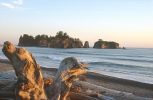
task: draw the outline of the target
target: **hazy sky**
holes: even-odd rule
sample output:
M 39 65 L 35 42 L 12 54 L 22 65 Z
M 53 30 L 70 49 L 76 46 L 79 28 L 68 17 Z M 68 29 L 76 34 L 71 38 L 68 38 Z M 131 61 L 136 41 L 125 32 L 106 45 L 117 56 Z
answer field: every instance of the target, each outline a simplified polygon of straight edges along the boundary
M 11 41 L 17 44 L 18 43 L 18 39 L 20 35 L 26 33 L 35 35 L 39 34 L 43 34 L 54 35 L 60 30 L 68 33 L 70 36 L 79 38 L 84 41 L 87 40 L 93 45 L 94 42 L 101 38 L 104 40 L 113 41 L 119 42 L 121 46 L 130 47 L 153 47 L 153 0 L 0 0 L 0 44 L 7 40 Z

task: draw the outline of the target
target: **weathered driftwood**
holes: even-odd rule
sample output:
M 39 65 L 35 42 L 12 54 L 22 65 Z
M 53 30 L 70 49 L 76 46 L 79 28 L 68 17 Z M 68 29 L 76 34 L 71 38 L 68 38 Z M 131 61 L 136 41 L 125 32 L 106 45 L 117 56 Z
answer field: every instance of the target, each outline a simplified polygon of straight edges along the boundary
M 73 100 L 100 100 L 93 97 L 88 96 L 83 94 L 72 92 L 70 94 L 70 99 Z
M 107 100 L 117 100 L 115 99 L 120 100 L 152 100 L 152 98 L 141 97 L 139 96 L 134 95 L 131 93 L 120 91 L 110 89 L 102 87 L 103 86 L 99 86 L 92 84 L 91 84 L 87 82 L 80 81 L 76 81 L 76 83 L 75 81 L 72 87 L 78 90 L 79 90 L 78 93 L 79 93 L 89 96 L 93 97 L 93 96 L 100 99 Z M 72 91 L 77 92 L 77 91 L 76 90 L 72 90 Z M 80 89 L 77 89 L 78 88 Z
M 7 41 L 4 44 L 3 48 L 2 50 L 5 55 L 11 62 L 14 68 L 17 78 L 18 78 L 15 90 L 16 99 L 19 100 L 45 100 L 47 99 L 45 94 L 44 87 L 43 77 L 41 72 L 40 67 L 36 62 L 31 53 L 30 53 L 26 50 L 22 48 L 17 48 L 11 43 Z
M 47 90 L 48 96 L 50 98 L 52 98 L 52 100 L 67 100 L 68 95 L 70 91 L 71 85 L 72 87 L 72 82 L 76 80 L 78 75 L 80 75 L 86 73 L 86 64 L 80 63 L 78 62 L 76 58 L 72 57 L 67 57 L 69 58 L 64 59 L 61 63 L 57 73 L 55 77 L 55 79 L 52 86 L 51 84 L 50 86 Z
M 57 74 L 53 83 L 50 81 L 46 80 L 44 81 L 48 84 L 45 86 L 44 87 L 44 82 L 43 77 L 41 72 L 40 67 L 36 62 L 34 58 L 31 53 L 30 53 L 26 50 L 22 48 L 17 48 L 11 43 L 7 41 L 4 44 L 4 45 L 2 50 L 5 55 L 11 62 L 14 68 L 17 78 L 17 83 L 15 84 L 15 88 L 14 90 L 16 99 L 19 100 L 48 100 L 46 99 L 55 100 L 66 100 L 70 91 L 71 86 L 73 81 L 77 79 L 77 76 L 82 74 L 86 73 L 86 64 L 80 63 L 78 62 L 76 58 L 72 57 L 67 58 L 62 61 L 58 70 Z M 46 93 L 45 94 L 44 88 L 46 89 Z
M 103 87 L 88 83 L 89 82 L 76 81 L 78 82 L 74 82 L 71 91 L 70 89 L 70 93 L 69 96 L 70 100 L 151 100 L 153 99 L 148 97 L 148 98 L 137 96 L 136 96 L 130 93 L 124 92 L 108 89 Z M 13 87 L 15 88 L 13 84 L 16 82 L 12 80 L 0 80 L 0 83 L 4 83 L 7 85 L 3 85 L 4 87 L 5 88 L 0 88 L 0 99 L 3 98 L 14 98 L 15 96 L 14 91 L 12 91 Z

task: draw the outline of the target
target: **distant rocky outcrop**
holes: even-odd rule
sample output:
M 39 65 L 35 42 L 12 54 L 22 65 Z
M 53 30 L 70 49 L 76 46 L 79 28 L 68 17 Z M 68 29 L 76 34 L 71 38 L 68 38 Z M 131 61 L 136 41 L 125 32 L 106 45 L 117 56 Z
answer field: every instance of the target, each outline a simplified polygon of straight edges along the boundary
M 82 42 L 79 38 L 73 38 L 68 35 L 66 35 L 68 34 L 61 31 L 60 31 L 54 36 L 42 35 L 38 35 L 34 37 L 30 35 L 26 34 L 25 34 L 21 36 L 20 35 L 18 46 L 30 46 L 41 47 L 56 48 L 89 48 L 89 42 L 87 41 L 85 41 L 84 46 Z M 119 48 L 119 44 L 115 42 L 109 41 L 104 41 L 101 39 L 100 39 L 94 44 L 93 48 L 99 48 L 114 49 Z
M 18 45 L 21 46 L 35 46 L 36 45 L 34 37 L 30 35 L 26 34 L 22 35 L 24 36 L 20 36 Z
M 110 41 L 104 41 L 101 39 L 100 39 L 96 42 L 95 43 L 93 47 L 94 48 L 107 49 L 118 49 L 119 47 L 119 43 L 114 42 Z
M 22 37 L 21 35 L 19 41 L 18 45 L 21 46 L 34 46 L 43 47 L 58 48 L 82 48 L 83 46 L 83 44 L 79 38 L 73 38 L 67 35 L 67 33 L 62 33 L 64 32 L 61 31 L 57 32 L 56 36 L 52 37 L 51 35 L 50 37 L 46 35 L 38 35 L 34 37 L 26 34 L 25 33 Z
M 85 41 L 83 48 L 89 48 L 89 42 L 87 41 Z
M 48 41 L 44 39 L 43 39 L 38 42 L 38 46 L 43 47 L 48 47 Z
M 83 46 L 82 42 L 78 39 L 66 38 L 65 39 L 61 38 L 54 38 L 53 41 L 52 39 L 50 43 L 49 41 L 48 47 L 53 48 L 82 48 Z

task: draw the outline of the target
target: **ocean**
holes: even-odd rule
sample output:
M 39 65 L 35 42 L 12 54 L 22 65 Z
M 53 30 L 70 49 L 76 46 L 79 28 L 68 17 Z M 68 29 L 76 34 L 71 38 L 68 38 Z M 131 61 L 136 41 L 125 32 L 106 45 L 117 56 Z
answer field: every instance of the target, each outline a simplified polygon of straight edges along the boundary
M 69 57 L 76 57 L 80 62 L 84 62 L 88 64 L 89 70 L 90 71 L 107 75 L 115 77 L 121 78 L 138 81 L 145 83 L 148 83 L 153 84 L 153 48 L 137 48 L 117 49 L 101 49 L 85 48 L 65 49 L 42 48 L 37 47 L 24 47 L 27 49 L 31 52 L 36 59 L 37 63 L 41 65 L 42 66 L 50 68 L 52 67 L 54 68 L 58 68 L 60 63 L 64 58 Z M 6 59 L 1 50 L 0 52 L 0 59 Z

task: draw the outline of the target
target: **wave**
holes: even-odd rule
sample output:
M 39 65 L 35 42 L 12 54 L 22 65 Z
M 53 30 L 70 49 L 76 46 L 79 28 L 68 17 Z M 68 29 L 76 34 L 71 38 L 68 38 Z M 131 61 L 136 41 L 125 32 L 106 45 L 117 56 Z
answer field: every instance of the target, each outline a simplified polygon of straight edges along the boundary
M 96 55 L 94 54 L 81 52 L 76 52 L 68 51 L 70 52 L 66 52 L 64 53 L 73 54 L 78 54 L 91 55 Z
M 132 55 L 118 54 L 107 54 L 97 53 L 93 52 L 95 53 L 92 53 L 88 52 L 90 53 L 84 52 L 78 52 L 74 51 L 76 52 L 68 51 L 70 52 L 64 52 L 70 54 L 82 55 L 87 56 L 91 56 L 97 58 L 109 59 L 114 60 L 130 61 L 139 62 L 145 62 L 152 63 L 153 61 L 151 58 L 153 58 L 153 57 L 146 56 L 142 55 Z
M 55 55 L 57 56 L 53 55 L 38 55 L 34 56 L 38 59 L 42 59 L 45 60 L 46 59 L 54 61 L 59 61 L 63 60 L 64 57 L 60 56 Z
M 137 66 L 130 65 L 120 64 L 105 62 L 90 62 L 89 65 L 89 69 L 98 71 L 102 71 L 106 72 L 119 74 L 132 75 L 135 77 L 135 76 L 148 77 L 153 78 L 153 74 L 152 71 L 153 73 L 153 68 L 150 67 L 149 69 L 149 67 Z
M 137 66 L 133 65 L 120 64 L 108 62 L 89 62 L 88 64 L 92 66 L 92 65 L 96 66 L 94 65 L 103 66 L 116 68 L 120 68 L 118 69 L 124 68 L 125 70 L 125 68 L 129 70 L 135 69 L 138 70 L 144 70 L 145 72 L 145 70 L 149 71 L 153 71 L 153 67 Z
M 105 59 L 118 60 L 124 61 L 128 61 L 141 62 L 145 62 L 152 63 L 153 61 L 153 60 L 149 60 L 142 58 L 144 59 L 138 58 L 130 58 L 132 59 L 128 58 L 120 58 L 114 57 L 116 58 L 109 57 L 111 58 L 105 58 Z

